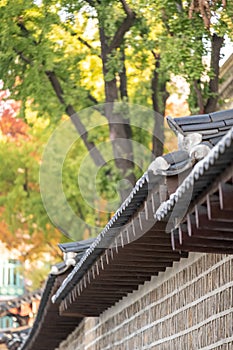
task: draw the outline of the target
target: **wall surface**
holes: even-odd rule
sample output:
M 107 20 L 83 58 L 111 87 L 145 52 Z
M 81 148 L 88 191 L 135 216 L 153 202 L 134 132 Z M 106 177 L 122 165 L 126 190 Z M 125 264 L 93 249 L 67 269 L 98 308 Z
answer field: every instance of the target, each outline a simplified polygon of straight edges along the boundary
M 157 277 L 141 286 L 138 291 L 132 293 L 105 312 L 98 318 L 87 318 L 79 326 L 60 346 L 58 350 L 143 350 L 147 349 L 154 350 L 209 350 L 213 349 L 224 350 L 233 349 L 233 256 L 208 254 L 190 254 L 189 258 L 175 264 Z
M 228 109 L 232 109 L 233 107 L 233 54 L 232 54 L 220 69 L 220 78 L 219 93 L 221 102 L 218 109 L 223 109 L 221 108 Z

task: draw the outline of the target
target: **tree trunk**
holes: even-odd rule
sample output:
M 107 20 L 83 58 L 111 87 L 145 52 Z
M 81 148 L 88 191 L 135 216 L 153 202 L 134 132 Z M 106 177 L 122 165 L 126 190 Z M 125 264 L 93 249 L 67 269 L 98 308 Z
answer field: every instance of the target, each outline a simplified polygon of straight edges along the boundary
M 153 134 L 152 146 L 153 150 L 153 157 L 161 156 L 163 154 L 164 136 L 164 122 L 163 115 L 164 117 L 165 107 L 166 101 L 168 96 L 166 90 L 166 84 L 164 83 L 160 86 L 158 69 L 160 66 L 160 56 L 152 52 L 154 56 L 155 60 L 155 65 L 152 79 L 151 83 L 152 95 L 152 101 L 155 119 Z M 159 103 L 159 95 L 162 94 L 161 103 Z
M 202 91 L 200 78 L 199 80 L 195 79 L 193 83 L 193 87 L 196 94 L 196 102 L 197 106 L 199 109 L 199 114 L 203 114 L 205 111 L 204 101 Z
M 110 135 L 110 139 L 112 144 L 113 153 L 115 164 L 117 168 L 120 172 L 124 179 L 128 180 L 130 182 L 130 186 L 120 189 L 120 194 L 123 201 L 129 193 L 131 187 L 134 186 L 136 181 L 134 173 L 133 152 L 131 136 L 132 134 L 130 125 L 127 119 L 126 119 L 118 112 L 114 112 L 114 103 L 119 99 L 119 95 L 116 78 L 115 76 L 110 82 L 106 78 L 108 71 L 107 64 L 108 60 L 109 48 L 107 43 L 107 39 L 103 27 L 100 27 L 99 30 L 100 34 L 101 50 L 101 54 L 103 69 L 103 73 L 105 85 L 105 115 L 108 119 Z M 122 84 L 122 91 L 122 92 L 127 93 L 126 83 L 126 79 L 124 77 L 124 88 Z M 122 76 L 122 82 L 123 84 L 123 74 Z
M 220 55 L 220 51 L 223 45 L 224 39 L 224 38 L 217 35 L 218 34 L 213 34 L 211 42 L 211 67 L 210 67 L 214 75 L 213 78 L 210 79 L 209 86 L 210 97 L 209 97 L 204 110 L 205 113 L 210 113 L 215 111 L 217 106 L 218 98 L 219 76 L 219 67 Z
M 126 99 L 126 100 L 128 99 L 127 84 L 127 77 L 125 63 L 125 52 L 123 44 L 121 47 L 121 56 L 122 66 L 122 70 L 119 74 L 120 82 L 120 95 L 122 100 Z

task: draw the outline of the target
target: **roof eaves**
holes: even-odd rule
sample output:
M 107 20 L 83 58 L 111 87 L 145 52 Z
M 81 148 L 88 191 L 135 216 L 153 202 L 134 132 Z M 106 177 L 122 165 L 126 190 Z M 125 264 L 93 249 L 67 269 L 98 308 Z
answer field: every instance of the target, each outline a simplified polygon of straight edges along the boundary
M 30 332 L 28 336 L 25 340 L 24 342 L 19 349 L 19 350 L 23 350 L 27 348 L 28 345 L 31 341 L 42 319 L 44 310 L 47 303 L 50 297 L 51 292 L 56 280 L 56 276 L 51 274 L 48 277 L 41 300 L 36 318 Z
M 160 207 L 157 210 L 154 216 L 156 220 L 160 221 L 165 219 L 165 218 L 173 209 L 176 203 L 180 201 L 187 191 L 193 188 L 196 182 L 202 177 L 206 176 L 209 180 L 215 178 L 218 172 L 220 173 L 225 167 L 227 161 L 232 162 L 233 140 L 233 126 L 228 132 L 218 143 L 214 148 L 212 148 L 207 156 L 196 164 L 191 172 L 183 182 L 177 189 L 170 197 L 166 202 L 162 203 Z M 211 176 L 207 176 L 213 168 L 216 168 L 216 172 Z M 207 181 L 202 183 L 203 191 L 208 184 Z M 193 192 L 191 200 L 195 200 L 195 192 Z
M 129 195 L 116 212 L 101 232 L 86 251 L 78 263 L 71 272 L 65 279 L 60 287 L 52 298 L 52 301 L 55 302 L 61 301 L 68 293 L 72 287 L 72 283 L 82 277 L 82 276 L 88 268 L 96 259 L 103 251 L 104 249 L 110 245 L 118 233 L 120 227 L 128 222 L 128 221 L 147 197 L 149 180 L 147 171 L 137 182 L 135 186 Z
M 219 141 L 233 125 L 233 109 L 228 110 L 224 110 L 211 113 L 208 114 L 194 115 L 183 117 L 175 118 L 167 117 L 167 121 L 170 128 L 178 135 L 186 136 L 195 133 L 201 133 L 202 141 L 210 143 L 214 147 Z
M 78 242 L 74 242 L 62 243 L 58 244 L 59 247 L 63 253 L 71 252 L 78 253 L 82 253 L 87 249 L 88 249 L 93 242 L 95 238 L 90 238 L 92 239 L 83 240 Z
M 119 228 L 122 228 L 137 211 L 148 195 L 148 189 L 151 185 L 151 182 L 157 182 L 157 178 L 161 178 L 161 175 L 169 176 L 170 175 L 174 175 L 177 170 L 177 168 L 170 172 L 171 167 L 160 174 L 156 171 L 151 177 L 151 172 L 146 172 L 138 181 L 128 197 L 122 204 L 100 234 L 97 237 L 83 255 L 80 260 L 56 292 L 52 299 L 53 302 L 58 302 L 65 298 L 68 293 L 84 274 L 102 252 L 108 247 L 109 247 L 115 238 L 119 233 Z M 203 174 L 208 169 L 213 162 L 214 165 L 214 158 L 218 159 L 219 153 L 223 153 L 227 144 L 232 136 L 232 130 L 213 148 L 207 156 L 205 156 L 203 160 L 199 161 L 178 189 L 170 197 L 168 201 L 162 203 L 155 215 L 155 220 L 161 221 L 172 209 L 178 200 Z M 189 158 L 185 167 L 190 168 L 191 164 Z M 224 113 L 231 113 L 233 112 L 225 112 L 217 115 L 223 117 Z M 187 168 L 181 169 L 180 173 Z M 162 157 L 166 160 L 166 157 Z

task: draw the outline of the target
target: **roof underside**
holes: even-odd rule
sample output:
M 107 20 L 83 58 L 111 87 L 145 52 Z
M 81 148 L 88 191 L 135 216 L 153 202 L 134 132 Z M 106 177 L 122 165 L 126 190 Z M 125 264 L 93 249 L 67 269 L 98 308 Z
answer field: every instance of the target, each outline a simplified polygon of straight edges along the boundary
M 59 277 L 50 275 L 48 278 L 42 297 L 37 316 L 28 338 L 20 348 L 20 350 L 52 350 L 59 346 L 59 345 L 77 326 L 81 320 L 81 319 L 76 316 L 72 317 L 68 317 L 60 316 L 59 311 L 59 305 L 51 303 L 51 298 L 57 289 L 61 281 L 59 281 Z

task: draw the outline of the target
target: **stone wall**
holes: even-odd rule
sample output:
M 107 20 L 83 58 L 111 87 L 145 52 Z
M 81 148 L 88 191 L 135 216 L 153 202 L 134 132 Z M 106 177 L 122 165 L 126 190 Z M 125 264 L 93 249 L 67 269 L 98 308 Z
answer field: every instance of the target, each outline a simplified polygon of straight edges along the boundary
M 153 277 L 150 282 L 147 282 L 136 291 L 105 312 L 98 318 L 87 318 L 79 326 L 60 346 L 58 350 L 143 350 L 147 349 L 154 350 L 208 350 L 212 349 L 225 350 L 233 349 L 233 257 L 225 255 L 202 254 L 190 254 L 189 258 L 175 264 L 157 277 Z
M 229 109 L 233 108 L 233 54 L 232 54 L 223 65 L 220 69 L 220 82 L 219 89 L 220 101 L 219 105 L 219 109 L 225 108 L 223 109 Z

